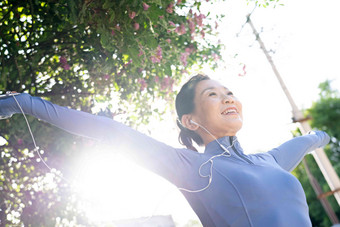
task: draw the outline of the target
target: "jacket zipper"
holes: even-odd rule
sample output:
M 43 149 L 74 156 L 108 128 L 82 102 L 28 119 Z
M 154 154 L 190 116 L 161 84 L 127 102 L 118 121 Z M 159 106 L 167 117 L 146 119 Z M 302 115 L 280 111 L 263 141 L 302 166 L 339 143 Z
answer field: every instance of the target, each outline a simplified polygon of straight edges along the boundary
M 237 154 L 236 155 L 245 161 L 249 164 L 254 164 L 252 161 L 245 157 L 240 154 L 234 146 L 234 143 L 232 146 L 233 151 Z M 230 142 L 231 145 L 233 141 L 233 136 L 231 136 L 230 138 L 229 136 Z

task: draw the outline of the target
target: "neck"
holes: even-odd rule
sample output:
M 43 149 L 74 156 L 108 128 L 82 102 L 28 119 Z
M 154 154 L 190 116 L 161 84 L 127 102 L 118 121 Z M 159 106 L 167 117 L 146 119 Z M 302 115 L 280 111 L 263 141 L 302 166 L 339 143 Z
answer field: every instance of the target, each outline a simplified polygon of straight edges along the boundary
M 209 132 L 203 132 L 205 133 L 201 133 L 200 135 L 205 145 L 205 146 L 211 142 L 220 138 L 227 136 L 234 136 L 237 134 L 235 133 L 227 133 L 220 135 L 216 135 L 216 136 L 212 134 L 207 133 Z

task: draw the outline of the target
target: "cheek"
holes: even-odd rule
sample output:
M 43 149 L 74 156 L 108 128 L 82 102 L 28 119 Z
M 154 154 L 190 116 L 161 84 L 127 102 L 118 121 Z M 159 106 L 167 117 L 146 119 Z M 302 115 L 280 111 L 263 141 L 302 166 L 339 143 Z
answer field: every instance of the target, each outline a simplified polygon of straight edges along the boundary
M 236 105 L 238 109 L 240 117 L 243 119 L 243 111 L 241 102 L 237 101 L 237 104 Z
M 216 116 L 216 111 L 218 112 L 220 111 L 215 109 L 215 105 L 210 101 L 211 102 L 205 101 L 202 102 L 196 106 L 196 111 L 195 109 L 196 116 L 198 116 L 201 122 L 206 122 L 215 118 L 212 116 Z
M 241 102 L 239 101 L 237 101 L 237 107 L 242 114 L 242 107 L 243 107 Z
M 201 111 L 208 112 L 209 112 L 210 109 L 211 111 L 212 106 L 215 106 L 212 104 L 214 103 L 208 100 L 204 100 L 200 102 L 196 107 L 196 109 Z

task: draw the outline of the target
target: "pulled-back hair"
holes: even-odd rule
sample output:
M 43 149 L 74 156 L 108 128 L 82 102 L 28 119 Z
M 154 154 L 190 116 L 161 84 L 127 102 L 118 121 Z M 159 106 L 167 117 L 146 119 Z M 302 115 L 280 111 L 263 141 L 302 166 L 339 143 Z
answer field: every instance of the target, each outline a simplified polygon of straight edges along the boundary
M 205 80 L 209 80 L 211 79 L 207 76 L 199 74 L 194 76 L 185 83 L 182 87 L 179 93 L 177 94 L 175 104 L 178 117 L 177 124 L 180 129 L 179 142 L 184 145 L 189 149 L 196 151 L 198 150 L 193 146 L 192 139 L 199 145 L 204 145 L 202 138 L 194 131 L 187 128 L 182 125 L 181 120 L 183 115 L 192 113 L 195 109 L 195 103 L 194 103 L 196 87 L 199 82 Z

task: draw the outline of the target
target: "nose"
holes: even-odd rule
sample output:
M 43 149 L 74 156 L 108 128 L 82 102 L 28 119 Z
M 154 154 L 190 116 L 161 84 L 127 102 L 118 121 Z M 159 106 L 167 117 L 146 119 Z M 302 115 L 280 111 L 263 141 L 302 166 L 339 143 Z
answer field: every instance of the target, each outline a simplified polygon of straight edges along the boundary
M 234 99 L 232 96 L 225 94 L 223 94 L 222 101 L 224 103 L 234 103 L 235 100 Z

